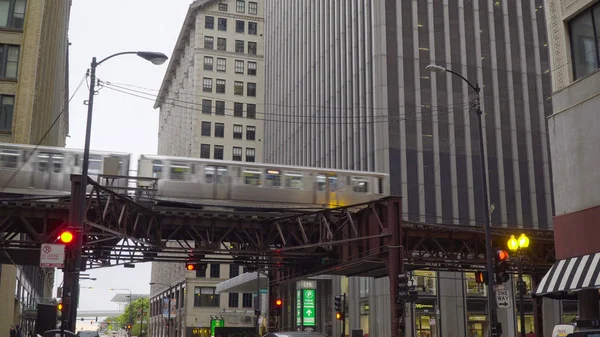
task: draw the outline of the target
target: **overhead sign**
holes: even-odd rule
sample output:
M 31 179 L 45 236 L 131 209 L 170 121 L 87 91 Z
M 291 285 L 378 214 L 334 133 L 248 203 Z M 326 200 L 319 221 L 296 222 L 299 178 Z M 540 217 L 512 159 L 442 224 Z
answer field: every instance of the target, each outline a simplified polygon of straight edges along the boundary
M 302 305 L 303 315 L 303 326 L 315 326 L 316 324 L 315 315 L 316 317 L 316 308 L 315 304 L 316 290 L 314 289 L 303 289 L 303 301 Z
M 65 254 L 65 244 L 42 244 L 40 251 L 40 267 L 45 268 L 64 268 Z
M 496 293 L 496 299 L 497 307 L 500 309 L 510 309 L 511 307 L 510 291 L 508 290 L 497 290 Z
M 302 324 L 302 290 L 298 289 L 297 292 L 296 311 L 296 322 L 298 326 L 301 326 Z

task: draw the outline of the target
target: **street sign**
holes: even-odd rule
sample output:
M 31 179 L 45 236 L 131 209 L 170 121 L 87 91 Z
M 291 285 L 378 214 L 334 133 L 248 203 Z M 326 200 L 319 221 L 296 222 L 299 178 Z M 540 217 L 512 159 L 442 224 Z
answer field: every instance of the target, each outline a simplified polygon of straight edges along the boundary
M 261 288 L 260 290 L 260 294 L 266 294 L 268 293 L 268 289 L 266 288 Z
M 224 320 L 222 319 L 212 319 L 211 322 L 211 330 L 212 336 L 215 336 L 215 328 L 220 327 L 224 327 Z
M 497 307 L 500 309 L 510 309 L 511 307 L 510 292 L 509 290 L 497 290 L 496 293 L 496 299 Z
M 298 289 L 297 292 L 296 311 L 296 322 L 298 326 L 301 326 L 302 324 L 302 313 L 301 315 L 302 307 L 302 290 Z
M 302 307 L 303 313 L 303 326 L 315 326 L 316 324 L 315 316 L 316 316 L 315 300 L 316 290 L 314 289 L 303 289 L 303 309 Z
M 40 251 L 40 267 L 45 268 L 64 268 L 65 254 L 65 244 L 42 244 Z
M 494 290 L 496 291 L 501 290 L 505 290 L 505 286 L 502 282 L 502 284 L 495 284 L 494 286 Z

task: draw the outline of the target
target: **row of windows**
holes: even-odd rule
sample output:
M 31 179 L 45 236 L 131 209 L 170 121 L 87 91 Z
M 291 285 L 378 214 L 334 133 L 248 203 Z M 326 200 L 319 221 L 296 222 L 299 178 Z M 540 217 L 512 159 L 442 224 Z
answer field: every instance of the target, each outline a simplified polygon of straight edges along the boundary
M 226 72 L 227 66 L 227 59 L 223 58 L 217 58 L 216 71 L 221 72 Z M 204 70 L 213 71 L 214 67 L 213 68 L 214 62 L 214 58 L 210 56 L 204 56 Z M 247 61 L 247 75 L 256 75 L 257 71 L 257 62 Z M 245 66 L 243 60 L 235 60 L 235 74 L 244 74 Z
M 194 287 L 194 307 L 220 307 L 220 295 L 215 293 L 216 287 Z M 242 308 L 253 308 L 253 293 L 242 293 Z M 233 308 L 239 308 L 239 293 L 229 293 L 228 307 Z
M 224 159 L 224 145 L 214 145 L 213 154 L 213 159 L 220 160 Z M 200 158 L 207 159 L 211 158 L 210 154 L 211 148 L 210 144 L 201 144 L 200 153 Z M 242 161 L 242 147 L 232 147 L 232 161 Z M 246 154 L 245 162 L 255 162 L 255 158 L 256 154 L 255 148 L 246 148 Z
M 214 48 L 214 36 L 204 36 L 204 49 L 208 49 L 213 50 Z M 235 52 L 242 54 L 245 52 L 245 41 L 241 40 L 235 40 Z M 222 51 L 227 51 L 227 38 L 217 38 L 217 50 Z M 257 55 L 257 43 L 248 41 L 247 44 L 247 54 L 252 55 Z
M 225 127 L 224 123 L 215 123 L 214 133 L 214 137 L 223 138 L 225 134 Z M 201 135 L 210 137 L 212 128 L 211 123 L 212 122 L 204 121 L 201 124 Z M 233 139 L 243 139 L 243 125 L 233 124 Z M 256 136 L 256 126 L 246 126 L 246 140 L 250 140 L 254 141 Z
M 213 108 L 212 100 L 208 99 L 202 99 L 202 114 L 210 115 L 213 111 L 212 106 Z M 220 101 L 216 100 L 215 103 L 215 115 L 225 116 L 225 106 L 225 101 Z M 246 104 L 246 117 L 250 119 L 256 119 L 256 104 Z M 244 117 L 244 103 L 234 102 L 234 117 Z
M 258 13 L 258 4 L 259 3 L 250 1 L 248 4 L 248 14 L 255 15 L 259 14 Z M 245 0 L 237 0 L 236 5 L 236 12 L 239 13 L 245 13 L 246 11 L 246 5 Z M 226 3 L 220 3 L 218 9 L 219 7 L 219 11 L 222 11 L 227 12 L 228 10 L 228 4 Z
M 236 32 L 241 34 L 245 33 L 246 29 L 246 21 L 242 20 L 236 20 L 235 28 Z M 205 29 L 214 29 L 215 18 L 212 16 L 205 16 Z M 257 29 L 258 25 L 257 22 L 248 22 L 248 35 L 257 35 Z M 227 31 L 227 18 L 218 18 L 218 31 Z
M 213 92 L 213 78 L 203 77 L 203 92 Z M 244 96 L 244 82 L 240 81 L 234 81 L 234 95 Z M 222 79 L 216 79 L 216 85 L 215 92 L 226 94 L 226 80 Z M 256 97 L 256 83 L 251 82 L 247 82 L 246 96 L 251 97 Z

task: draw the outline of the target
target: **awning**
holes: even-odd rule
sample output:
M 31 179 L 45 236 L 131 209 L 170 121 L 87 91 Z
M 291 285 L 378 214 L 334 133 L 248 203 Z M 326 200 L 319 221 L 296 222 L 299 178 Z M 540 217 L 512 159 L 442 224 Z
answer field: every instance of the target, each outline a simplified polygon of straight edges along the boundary
M 543 278 L 538 286 L 533 293 L 533 296 L 537 297 L 546 296 L 544 297 L 559 298 L 572 297 L 574 292 L 589 289 L 596 289 L 600 288 L 600 253 L 593 254 L 565 259 L 556 262 Z

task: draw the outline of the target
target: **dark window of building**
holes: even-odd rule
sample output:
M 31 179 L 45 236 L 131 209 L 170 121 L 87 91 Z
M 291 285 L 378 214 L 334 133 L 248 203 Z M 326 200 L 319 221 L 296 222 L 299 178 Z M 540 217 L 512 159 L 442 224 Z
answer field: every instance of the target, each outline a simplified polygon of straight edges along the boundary
M 239 274 L 240 266 L 236 264 L 230 264 L 229 267 L 230 267 L 229 278 L 233 278 L 239 276 Z
M 16 28 L 20 29 L 24 27 L 24 20 L 25 14 L 26 0 L 2 0 L 0 3 L 0 27 Z
M 233 139 L 242 139 L 243 137 L 243 126 L 241 125 L 234 124 L 233 127 Z M 241 152 L 240 155 L 241 157 Z
M 202 102 L 202 113 L 205 114 L 211 114 L 212 112 L 212 101 L 207 99 L 203 99 Z
M 256 97 L 256 83 L 247 82 L 247 96 L 252 97 Z
M 254 104 L 247 104 L 247 118 L 254 119 L 256 118 L 256 105 Z
M 245 21 L 241 20 L 236 20 L 236 33 L 244 33 L 245 29 Z
M 212 16 L 206 16 L 205 19 L 205 29 L 214 29 L 214 17 Z
M 226 47 L 227 42 L 226 38 L 218 38 L 217 41 L 217 50 L 224 51 L 226 51 L 227 48 Z
M 228 307 L 233 308 L 238 308 L 239 306 L 239 294 L 237 293 L 229 293 L 229 300 Z
M 243 117 L 243 103 L 236 103 L 238 102 L 234 103 L 234 117 Z
M 0 95 L 0 131 L 6 131 L 10 132 L 12 129 L 12 124 L 14 107 L 14 103 L 15 97 L 10 95 Z
M 227 31 L 227 19 L 225 18 L 219 18 L 218 21 L 218 30 L 223 31 Z
M 204 48 L 207 49 L 213 49 L 214 42 L 214 38 L 210 36 L 205 36 L 204 39 Z
M 206 92 L 212 92 L 212 79 L 210 78 L 203 78 L 203 91 Z
M 222 138 L 224 137 L 224 123 L 215 123 L 215 137 Z
M 246 162 L 255 162 L 255 149 L 253 148 L 246 148 Z
M 235 60 L 235 73 L 242 74 L 244 73 L 244 61 L 242 60 Z M 249 61 L 248 63 L 250 63 Z
M 200 268 L 196 269 L 196 277 L 199 278 L 205 278 L 206 276 L 206 269 L 204 268 Z
M 210 145 L 208 144 L 201 144 L 200 155 L 201 158 L 206 159 L 210 159 Z
M 224 147 L 221 145 L 214 145 L 214 159 L 219 160 L 223 160 L 224 156 Z
M 236 5 L 236 12 L 240 13 L 244 13 L 245 11 L 245 1 L 243 0 L 237 0 Z
M 234 84 L 234 94 L 237 95 L 243 95 L 243 86 L 244 86 L 243 82 L 239 81 L 235 81 Z
M 217 58 L 217 71 L 221 72 L 225 72 L 226 70 L 226 59 L 224 58 Z
M 257 35 L 257 23 L 255 22 L 248 22 L 248 34 L 251 35 Z
M 194 307 L 220 307 L 219 298 L 219 294 L 215 294 L 215 287 L 194 287 Z
M 235 52 L 238 53 L 244 53 L 244 41 L 240 40 L 236 40 L 235 43 Z
M 574 79 L 581 78 L 597 70 L 600 66 L 600 2 L 577 16 L 569 22 L 571 47 L 573 64 Z
M 256 75 L 257 69 L 257 63 L 255 62 L 248 61 L 247 66 L 248 64 L 248 69 L 247 71 L 248 75 Z M 243 63 L 242 66 L 243 68 Z
M 226 92 L 226 81 L 223 79 L 217 79 L 216 82 L 216 93 L 221 93 L 225 94 Z
M 211 134 L 211 122 L 209 122 L 203 121 L 201 124 L 201 135 L 204 136 L 210 136 Z
M 215 101 L 215 115 L 225 115 L 225 102 L 223 101 Z
M 258 10 L 258 6 L 257 2 L 249 2 L 248 7 L 248 13 L 253 15 L 257 15 Z
M 19 53 L 19 46 L 14 45 L 0 44 L 0 77 L 7 78 L 17 78 L 18 69 Z M 0 0 L 0 4 L 2 3 Z
M 240 147 L 233 147 L 232 158 L 233 161 L 242 161 L 242 148 Z
M 248 54 L 253 55 L 257 55 L 257 43 L 255 42 L 248 42 Z
M 246 140 L 255 140 L 255 133 L 256 131 L 255 126 L 247 126 L 246 129 Z
M 220 264 L 211 264 L 210 267 L 210 278 L 220 278 Z
M 207 70 L 212 71 L 213 69 L 213 57 L 207 56 L 205 56 L 204 59 L 204 70 Z
M 219 11 L 226 11 L 224 12 L 228 11 L 228 4 L 226 3 L 220 3 L 218 9 L 219 7 Z
M 251 293 L 243 293 L 242 306 L 244 308 L 252 308 L 253 300 L 253 294 Z

